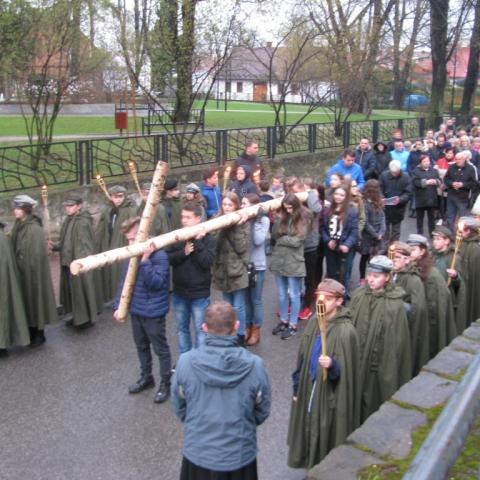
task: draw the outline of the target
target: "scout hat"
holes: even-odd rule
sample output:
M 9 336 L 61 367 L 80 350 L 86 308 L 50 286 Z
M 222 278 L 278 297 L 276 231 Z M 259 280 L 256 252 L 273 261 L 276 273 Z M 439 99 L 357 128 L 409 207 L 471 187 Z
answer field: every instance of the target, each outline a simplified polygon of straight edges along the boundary
M 407 244 L 411 246 L 417 246 L 428 247 L 428 242 L 427 238 L 422 235 L 416 234 L 410 234 L 407 240 Z
M 167 179 L 164 186 L 164 190 L 167 191 L 176 189 L 178 186 L 178 182 L 176 179 L 172 178 L 167 178 Z
M 343 285 L 337 281 L 329 278 L 325 278 L 318 286 L 315 292 L 317 294 L 321 292 L 325 292 L 337 297 L 344 297 L 345 293 L 345 289 Z
M 370 260 L 368 264 L 367 270 L 371 272 L 384 273 L 389 273 L 393 270 L 394 266 L 392 261 L 387 257 L 383 255 L 377 255 Z
M 191 183 L 186 186 L 186 192 L 189 193 L 198 193 L 200 192 L 200 188 L 195 183 Z
M 112 195 L 119 194 L 125 194 L 127 193 L 127 189 L 124 186 L 120 185 L 116 185 L 109 187 L 108 192 L 108 193 Z
M 389 249 L 399 253 L 406 256 L 410 256 L 411 252 L 411 247 L 407 243 L 399 241 L 395 241 L 390 245 Z
M 27 195 L 23 194 L 14 197 L 13 202 L 14 209 L 15 208 L 32 207 L 32 208 L 36 206 L 38 202 L 34 200 L 34 199 Z
M 471 230 L 474 230 L 479 228 L 480 226 L 480 222 L 474 217 L 468 216 L 464 216 L 459 219 L 458 224 L 462 223 L 463 225 Z
M 63 202 L 62 201 L 63 206 L 68 206 L 79 205 L 83 203 L 83 200 L 81 196 L 77 194 L 72 193 L 67 196 Z
M 447 227 L 443 225 L 440 225 L 436 226 L 432 233 L 432 236 L 441 236 L 452 240 L 454 236 L 452 231 Z

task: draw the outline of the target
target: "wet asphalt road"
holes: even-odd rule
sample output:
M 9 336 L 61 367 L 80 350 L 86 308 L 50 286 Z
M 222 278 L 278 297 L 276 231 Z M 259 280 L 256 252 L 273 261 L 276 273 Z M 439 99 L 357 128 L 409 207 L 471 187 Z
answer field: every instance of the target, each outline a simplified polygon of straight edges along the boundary
M 153 404 L 154 388 L 133 396 L 127 393 L 127 386 L 139 377 L 138 362 L 129 324 L 117 325 L 107 311 L 100 317 L 94 328 L 78 332 L 61 323 L 46 329 L 47 343 L 38 349 L 14 349 L 8 358 L 0 362 L 0 398 L 1 418 L 0 479 L 5 480 L 131 480 L 169 480 L 178 478 L 181 460 L 182 426 L 172 412 L 169 401 L 161 405 Z M 259 478 L 263 480 L 301 480 L 306 472 L 288 468 L 286 440 L 291 396 L 290 375 L 295 365 L 300 335 L 285 341 L 271 334 L 271 329 L 276 323 L 276 293 L 273 277 L 268 272 L 264 290 L 265 316 L 261 343 L 250 350 L 264 358 L 272 386 L 272 413 L 258 431 L 258 456 Z M 173 315 L 171 311 L 167 318 L 169 341 L 174 362 L 178 357 Z M 358 281 L 358 255 L 352 280 L 354 286 Z M 402 239 L 411 230 L 412 222 L 403 231 Z M 214 292 L 213 299 L 219 299 L 219 292 Z M 158 381 L 158 369 L 154 372 Z

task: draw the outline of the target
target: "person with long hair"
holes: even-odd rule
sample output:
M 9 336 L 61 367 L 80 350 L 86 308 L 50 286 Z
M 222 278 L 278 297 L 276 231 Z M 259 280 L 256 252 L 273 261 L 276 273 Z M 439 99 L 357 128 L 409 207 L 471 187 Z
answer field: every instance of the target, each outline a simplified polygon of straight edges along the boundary
M 272 233 L 275 240 L 275 245 L 272 253 L 270 269 L 275 276 L 279 303 L 280 321 L 272 331 L 274 335 L 281 333 L 281 339 L 287 339 L 296 334 L 303 279 L 306 274 L 304 255 L 304 243 L 311 221 L 309 212 L 294 194 L 287 194 L 283 199 L 279 214 L 274 224 Z M 288 309 L 290 299 L 291 307 L 290 316 Z
M 322 239 L 327 246 L 326 254 L 327 268 L 327 277 L 332 278 L 343 284 L 348 291 L 348 289 L 345 283 L 346 265 L 347 257 L 354 248 L 358 240 L 358 214 L 356 210 L 350 203 L 349 189 L 345 186 L 339 186 L 332 191 L 332 199 L 330 207 L 324 210 L 323 214 Z
M 267 264 L 265 246 L 269 234 L 270 222 L 268 215 L 264 215 L 260 211 L 256 218 L 249 221 L 251 230 L 249 262 L 255 266 L 256 274 L 256 278 L 255 285 L 249 285 L 247 289 L 246 300 L 246 332 L 245 341 L 248 346 L 252 346 L 256 344 L 260 341 L 260 330 L 263 323 L 264 308 L 263 305 L 263 288 Z M 246 208 L 258 204 L 260 200 L 259 196 L 249 192 L 242 200 L 241 207 Z
M 365 227 L 361 235 L 360 255 L 361 254 L 359 267 L 360 275 L 360 285 L 365 286 L 365 277 L 367 264 L 372 257 L 379 254 L 383 249 L 383 241 L 386 230 L 386 226 L 383 199 L 378 180 L 372 179 L 366 182 L 363 193 L 364 209 L 366 218 Z
M 239 322 L 238 335 L 238 341 L 240 345 L 245 345 L 246 313 L 245 309 L 246 289 L 248 285 L 248 269 L 250 237 L 250 226 L 245 219 L 236 224 L 219 232 L 217 238 L 216 255 L 213 267 L 213 282 L 215 287 L 222 292 L 223 299 L 234 307 Z M 240 200 L 234 192 L 225 192 L 219 215 L 235 212 L 240 209 Z

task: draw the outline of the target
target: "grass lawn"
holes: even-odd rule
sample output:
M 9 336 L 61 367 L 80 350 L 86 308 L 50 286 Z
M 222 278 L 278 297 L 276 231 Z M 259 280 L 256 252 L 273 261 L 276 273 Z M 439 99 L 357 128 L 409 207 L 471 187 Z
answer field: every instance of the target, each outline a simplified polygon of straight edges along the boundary
M 268 126 L 273 124 L 273 114 L 271 108 L 265 104 L 241 102 L 229 102 L 227 113 L 223 109 L 224 104 L 220 103 L 220 109 L 216 111 L 216 101 L 210 101 L 207 106 L 205 128 L 210 129 L 241 128 Z M 55 124 L 55 135 L 85 135 L 92 134 L 107 135 L 117 133 L 114 127 L 114 119 L 110 116 L 64 116 L 60 115 Z M 0 142 L 2 137 L 17 136 L 26 136 L 25 124 L 21 115 L 5 115 L 0 117 Z M 379 119 L 408 118 L 407 112 L 395 110 L 375 110 L 369 120 Z M 332 122 L 331 118 L 324 109 L 319 109 L 309 114 L 302 123 L 315 123 Z M 306 109 L 300 105 L 289 105 L 288 123 L 295 123 Z M 366 117 L 359 114 L 351 115 L 350 120 L 362 120 Z M 131 114 L 129 120 L 130 133 L 134 131 L 134 122 Z M 141 118 L 137 118 L 137 124 L 138 132 L 141 133 Z M 417 115 L 410 113 L 411 118 Z

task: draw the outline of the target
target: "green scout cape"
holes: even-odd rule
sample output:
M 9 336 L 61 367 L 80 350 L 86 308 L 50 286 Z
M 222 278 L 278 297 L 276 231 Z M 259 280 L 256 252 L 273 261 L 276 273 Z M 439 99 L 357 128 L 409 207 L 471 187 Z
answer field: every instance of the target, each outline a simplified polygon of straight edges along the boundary
M 169 232 L 178 229 L 182 228 L 181 220 L 182 200 L 179 198 L 168 198 L 164 197 L 161 202 L 161 205 L 164 209 L 166 216 L 167 223 Z
M 343 309 L 328 323 L 327 338 L 327 354 L 340 364 L 340 379 L 334 384 L 328 380 L 324 382 L 322 378 L 322 367 L 318 367 L 316 383 L 312 383 L 309 372 L 310 357 L 319 330 L 316 315 L 311 317 L 303 334 L 298 357 L 298 361 L 301 366 L 297 402 L 292 402 L 288 435 L 289 454 L 288 465 L 294 468 L 310 468 L 319 463 L 331 449 L 344 442 L 347 436 L 359 426 L 360 403 L 359 376 L 359 346 L 356 332 L 351 322 L 351 314 L 349 309 Z
M 33 327 L 43 330 L 45 325 L 58 322 L 58 317 L 56 304 L 48 259 L 48 254 L 41 219 L 34 215 L 29 215 L 24 221 L 16 220 L 11 233 L 12 243 L 18 270 L 21 289 L 29 327 Z
M 460 251 L 462 259 L 461 269 L 466 285 L 466 328 L 474 321 L 480 318 L 480 237 L 477 233 L 467 238 L 463 239 Z
M 127 198 L 119 208 L 114 207 L 112 203 L 103 211 L 96 229 L 96 240 L 97 252 L 104 252 L 109 250 L 126 246 L 128 242 L 120 229 L 121 224 L 126 220 L 137 215 L 137 208 L 131 199 Z M 117 262 L 110 265 L 106 265 L 101 269 L 102 287 L 104 297 L 104 301 L 109 301 L 114 298 L 117 290 L 121 273 L 121 262 Z M 112 224 L 112 218 L 116 215 L 113 225 Z
M 411 379 L 412 367 L 410 348 L 410 336 L 407 316 L 403 300 L 405 293 L 400 287 L 389 284 L 381 293 L 374 293 L 368 286 L 357 289 L 351 301 L 352 319 L 359 337 L 361 360 L 360 368 L 361 396 L 361 422 L 365 421 L 368 416 L 374 412 L 400 388 L 403 384 Z
M 97 313 L 100 309 L 97 303 L 95 275 L 94 271 L 75 276 L 70 274 L 69 266 L 72 261 L 95 253 L 95 247 L 92 216 L 88 213 L 82 211 L 75 215 L 67 217 L 62 224 L 59 243 L 61 270 L 60 295 L 61 302 L 64 308 L 64 313 L 73 313 L 73 325 L 78 326 L 96 319 Z
M 159 204 L 149 232 L 151 236 L 157 236 L 163 234 L 168 233 L 168 220 L 166 212 L 164 206 L 161 204 Z M 137 215 L 141 217 L 145 207 L 145 200 L 140 205 L 137 210 Z
M 456 263 L 456 270 L 458 274 L 456 278 L 452 278 L 449 288 L 452 300 L 454 311 L 457 334 L 459 334 L 465 330 L 467 314 L 466 309 L 467 305 L 466 294 L 467 294 L 466 285 L 461 270 L 462 260 L 459 254 Z M 433 250 L 431 252 L 435 262 L 434 265 L 442 276 L 447 283 L 448 281 L 448 276 L 446 270 L 450 268 L 452 261 L 454 251 L 454 247 L 450 245 L 449 249 L 444 252 Z
M 17 271 L 10 240 L 0 228 L 0 304 L 2 307 L 0 309 L 0 348 L 5 349 L 14 346 L 25 346 L 29 344 L 30 340 L 27 321 Z
M 449 344 L 457 334 L 452 300 L 450 293 L 445 281 L 436 268 L 432 266 L 424 283 L 427 305 L 428 316 L 430 329 L 429 331 L 430 345 L 430 358 L 432 358 L 442 349 Z
M 423 283 L 416 267 L 410 264 L 404 271 L 397 272 L 395 276 L 395 283 L 405 291 L 406 295 L 403 300 L 411 306 L 407 314 L 409 326 L 411 344 L 412 366 L 412 376 L 416 376 L 420 370 L 428 361 L 430 357 L 429 328 L 429 324 L 427 314 L 427 308 L 426 297 Z

